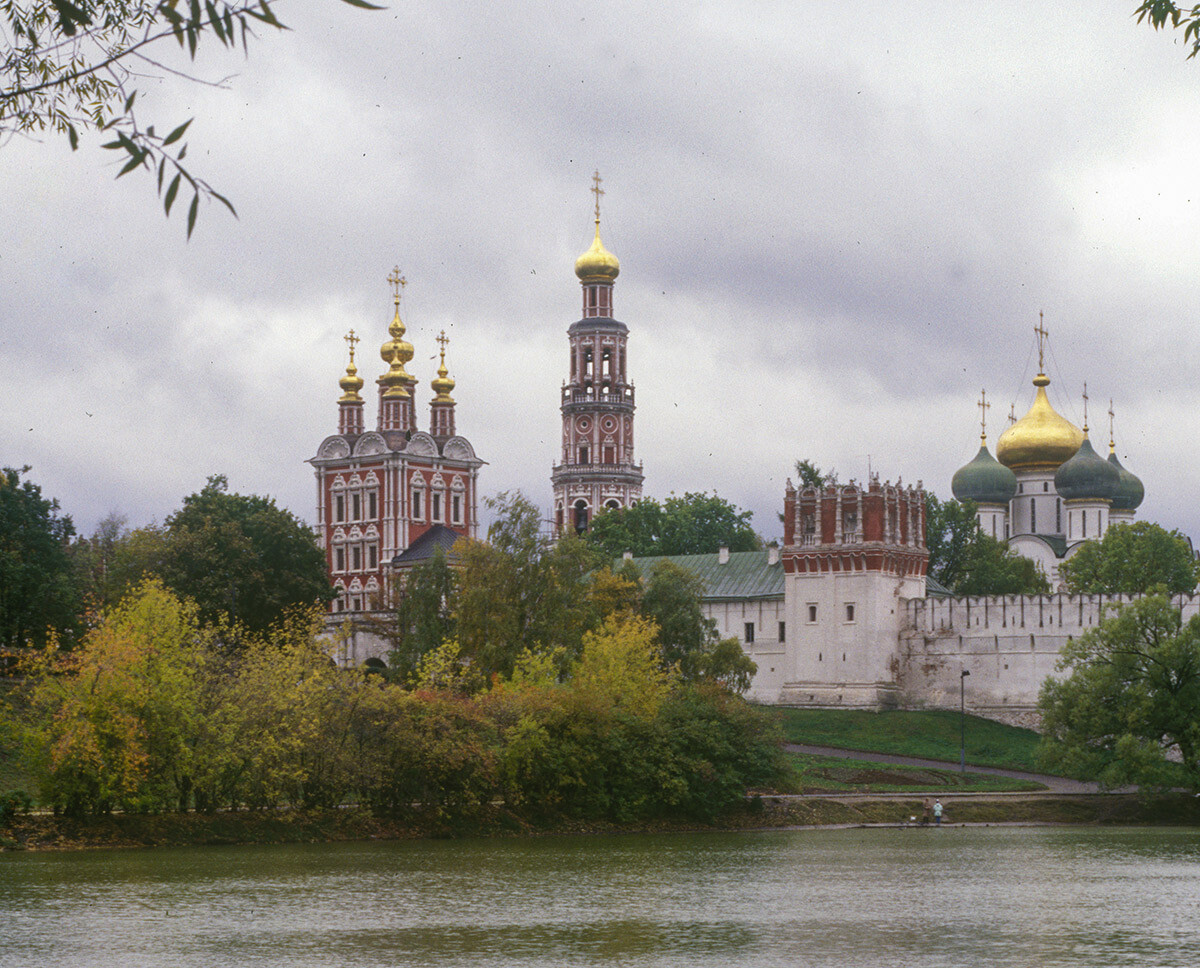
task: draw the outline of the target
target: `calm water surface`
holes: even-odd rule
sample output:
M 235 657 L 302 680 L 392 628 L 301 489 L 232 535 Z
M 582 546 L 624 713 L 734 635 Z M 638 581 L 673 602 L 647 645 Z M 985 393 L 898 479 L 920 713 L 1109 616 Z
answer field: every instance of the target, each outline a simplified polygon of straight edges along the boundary
M 1200 966 L 1200 830 L 985 828 L 928 830 L 813 830 L 773 833 L 603 837 L 0 855 L 0 968 L 40 966 L 250 968 L 254 966 L 499 966 L 625 965 L 868 966 Z

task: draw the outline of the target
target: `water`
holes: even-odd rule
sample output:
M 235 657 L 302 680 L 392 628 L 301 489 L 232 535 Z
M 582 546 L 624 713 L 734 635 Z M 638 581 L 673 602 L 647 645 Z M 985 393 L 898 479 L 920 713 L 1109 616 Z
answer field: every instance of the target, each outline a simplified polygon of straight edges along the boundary
M 48 965 L 135 968 L 204 968 L 410 966 L 714 965 L 962 968 L 966 966 L 1197 966 L 1200 953 L 1200 831 L 1135 829 L 953 828 L 938 830 L 815 830 L 764 833 L 560 838 L 0 855 L 0 968 Z

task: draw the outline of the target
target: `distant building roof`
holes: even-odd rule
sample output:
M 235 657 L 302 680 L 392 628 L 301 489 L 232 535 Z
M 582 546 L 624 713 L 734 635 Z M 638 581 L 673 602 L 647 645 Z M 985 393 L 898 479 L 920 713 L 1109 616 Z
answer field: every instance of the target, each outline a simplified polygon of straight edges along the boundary
M 927 575 L 925 579 L 927 597 L 934 597 L 945 598 L 954 597 L 954 593 L 931 576 Z
M 439 549 L 448 560 L 452 557 L 450 552 L 453 546 L 462 536 L 445 525 L 435 524 L 421 535 L 407 548 L 393 557 L 392 562 L 393 567 L 409 567 L 432 559 Z
M 784 598 L 784 572 L 782 563 L 777 558 L 774 564 L 768 564 L 768 550 L 745 552 L 730 552 L 726 563 L 722 564 L 718 553 L 675 556 L 656 556 L 631 559 L 645 578 L 659 562 L 668 561 L 697 575 L 706 584 L 702 598 L 707 601 L 771 598 Z M 619 557 L 613 564 L 614 571 L 619 570 L 625 562 Z

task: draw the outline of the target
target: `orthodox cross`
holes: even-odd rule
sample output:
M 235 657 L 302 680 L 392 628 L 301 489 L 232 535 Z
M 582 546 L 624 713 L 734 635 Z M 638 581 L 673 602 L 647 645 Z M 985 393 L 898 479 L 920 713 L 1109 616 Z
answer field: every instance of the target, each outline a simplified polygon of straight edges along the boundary
M 395 303 L 399 305 L 401 290 L 407 283 L 397 265 L 386 279 L 392 287 Z
M 444 329 L 443 329 L 436 338 L 436 340 L 440 346 L 441 361 L 444 365 L 444 359 L 446 347 L 448 345 L 449 339 L 446 335 Z
M 1038 341 L 1039 365 L 1039 373 L 1044 374 L 1044 346 L 1045 340 L 1048 336 L 1048 332 L 1044 327 L 1044 313 L 1039 310 L 1039 324 L 1035 329 Z
M 591 190 L 595 197 L 595 217 L 598 223 L 600 217 L 600 199 L 604 192 L 600 187 L 602 180 L 597 169 L 593 176 L 593 187 Z
M 355 345 L 360 342 L 360 338 L 356 336 L 355 332 L 352 328 L 344 338 L 349 347 L 350 364 L 354 364 L 354 359 Z
M 1087 391 L 1087 385 L 1085 380 L 1084 384 L 1083 395 L 1083 429 L 1086 436 L 1088 429 L 1088 424 L 1087 409 L 1089 397 Z
M 986 391 L 981 389 L 981 398 L 977 405 L 981 411 L 981 439 L 986 445 L 986 410 L 991 408 L 991 404 L 986 402 Z
M 1010 415 L 1009 413 L 1008 418 L 1010 425 L 1014 424 L 1018 421 L 1015 412 L 1015 404 L 1010 405 Z
M 1110 406 L 1107 412 L 1108 412 L 1110 427 L 1110 451 L 1115 451 L 1115 445 L 1113 425 L 1114 417 L 1113 401 L 1110 397 Z

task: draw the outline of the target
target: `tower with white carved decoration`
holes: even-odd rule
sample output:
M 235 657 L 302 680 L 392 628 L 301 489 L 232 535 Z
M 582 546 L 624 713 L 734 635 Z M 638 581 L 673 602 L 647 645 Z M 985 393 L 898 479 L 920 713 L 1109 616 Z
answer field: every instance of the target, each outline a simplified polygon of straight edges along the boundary
M 562 441 L 561 462 L 551 468 L 556 532 L 584 532 L 599 511 L 631 506 L 641 498 L 643 478 L 641 465 L 634 462 L 634 387 L 628 378 L 627 361 L 628 327 L 613 316 L 613 291 L 620 261 L 602 245 L 600 230 L 601 179 L 598 172 L 592 177 L 595 200 L 595 237 L 589 249 L 576 260 L 575 272 L 581 283 L 583 300 L 582 317 L 569 327 L 569 376 L 561 389 Z
M 478 527 L 477 490 L 480 461 L 469 441 L 456 433 L 454 383 L 446 365 L 447 336 L 439 334 L 440 364 L 430 386 L 435 395 L 429 405 L 429 432 L 419 429 L 415 396 L 418 381 L 405 369 L 415 355 L 400 314 L 401 289 L 407 284 L 397 269 L 387 278 L 393 289 L 394 312 L 380 354 L 387 370 L 377 379 L 379 408 L 376 429 L 366 430 L 364 419 L 363 379 L 355 362 L 355 345 L 361 340 L 351 331 L 347 338 L 350 360 L 340 381 L 338 433 L 323 440 L 315 457 L 308 460 L 316 472 L 318 536 L 326 553 L 331 582 L 338 590 L 331 612 L 368 613 L 382 604 L 395 573 L 427 559 L 440 550 L 446 554 L 458 538 L 476 538 Z

